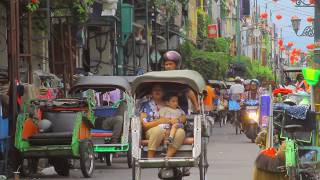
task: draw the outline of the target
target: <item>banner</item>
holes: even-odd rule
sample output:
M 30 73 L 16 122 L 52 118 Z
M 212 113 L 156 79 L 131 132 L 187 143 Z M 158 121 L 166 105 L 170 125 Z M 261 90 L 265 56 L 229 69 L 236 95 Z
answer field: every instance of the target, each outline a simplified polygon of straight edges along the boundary
M 211 24 L 209 25 L 208 26 L 208 38 L 217 38 L 218 36 L 218 25 L 216 24 Z

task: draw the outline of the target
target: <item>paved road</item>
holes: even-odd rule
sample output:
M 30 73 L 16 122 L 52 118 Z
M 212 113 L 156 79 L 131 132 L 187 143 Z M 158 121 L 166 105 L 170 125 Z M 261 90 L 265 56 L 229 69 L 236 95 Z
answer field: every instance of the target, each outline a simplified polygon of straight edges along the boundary
M 253 162 L 258 152 L 258 147 L 250 142 L 244 135 L 235 135 L 235 132 L 231 125 L 226 126 L 221 128 L 216 126 L 214 129 L 214 134 L 210 140 L 210 143 L 208 147 L 208 158 L 210 165 L 208 172 L 208 180 L 251 180 L 251 177 Z M 128 169 L 123 160 L 119 159 L 115 161 L 112 167 L 107 167 L 103 164 L 98 164 L 94 175 L 93 180 L 131 180 L 131 169 Z M 157 170 L 148 169 L 142 171 L 143 176 L 143 180 L 157 180 Z M 46 169 L 45 173 L 50 175 L 39 177 L 42 179 L 64 179 L 60 177 L 54 174 L 52 169 Z M 198 169 L 192 169 L 190 177 L 186 177 L 185 180 L 194 180 L 199 179 Z M 82 177 L 80 170 L 73 170 L 70 177 L 67 179 L 76 179 Z

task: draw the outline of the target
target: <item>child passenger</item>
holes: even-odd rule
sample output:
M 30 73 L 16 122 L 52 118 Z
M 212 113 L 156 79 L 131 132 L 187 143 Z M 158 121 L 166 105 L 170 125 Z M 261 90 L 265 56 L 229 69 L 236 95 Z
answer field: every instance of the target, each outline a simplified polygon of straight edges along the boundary
M 181 109 L 180 108 L 178 104 L 178 94 L 176 93 L 167 93 L 164 97 L 165 105 L 167 106 L 162 107 L 159 112 L 160 117 L 162 117 L 176 119 L 178 120 L 178 122 L 170 126 L 170 124 L 166 124 L 162 126 L 165 130 L 166 140 L 169 144 L 172 144 L 176 133 L 178 128 L 184 128 L 184 126 L 181 122 L 179 118 L 184 115 L 185 115 L 184 111 Z

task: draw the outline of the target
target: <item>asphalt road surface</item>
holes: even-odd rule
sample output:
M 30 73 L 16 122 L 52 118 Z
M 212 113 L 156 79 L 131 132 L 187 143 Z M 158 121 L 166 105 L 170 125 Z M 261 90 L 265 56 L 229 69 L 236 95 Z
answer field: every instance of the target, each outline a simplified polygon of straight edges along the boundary
M 210 142 L 208 146 L 208 159 L 210 166 L 208 172 L 208 180 L 252 180 L 252 173 L 253 163 L 258 151 L 258 146 L 252 143 L 243 135 L 236 135 L 233 127 L 229 124 L 221 128 L 215 126 L 213 135 L 210 139 Z M 128 169 L 124 159 L 119 158 L 114 160 L 112 167 L 108 167 L 103 163 L 97 163 L 94 175 L 91 179 L 94 180 L 131 180 L 131 169 Z M 53 180 L 58 179 L 75 179 L 82 178 L 81 170 L 72 170 L 70 177 L 61 177 L 57 176 L 52 168 L 48 168 L 43 170 L 44 175 L 39 176 L 34 178 Z M 157 175 L 157 169 L 143 169 L 142 174 L 143 180 L 158 180 Z M 185 180 L 195 180 L 199 179 L 199 173 L 198 169 L 194 168 L 191 171 L 191 176 L 183 178 Z

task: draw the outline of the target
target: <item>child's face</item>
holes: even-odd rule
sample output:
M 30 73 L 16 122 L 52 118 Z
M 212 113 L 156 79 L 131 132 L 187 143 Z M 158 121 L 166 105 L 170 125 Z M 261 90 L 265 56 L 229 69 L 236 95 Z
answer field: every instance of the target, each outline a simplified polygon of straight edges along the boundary
M 171 97 L 167 103 L 167 105 L 171 108 L 175 109 L 178 108 L 178 97 L 174 96 L 172 97 Z

